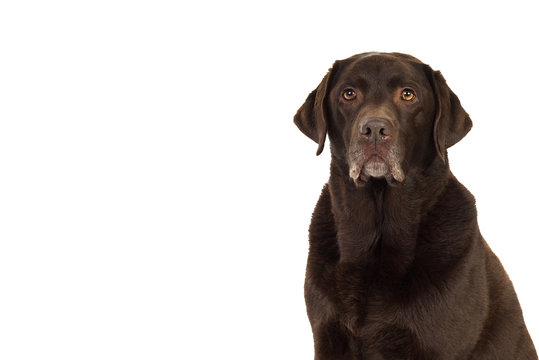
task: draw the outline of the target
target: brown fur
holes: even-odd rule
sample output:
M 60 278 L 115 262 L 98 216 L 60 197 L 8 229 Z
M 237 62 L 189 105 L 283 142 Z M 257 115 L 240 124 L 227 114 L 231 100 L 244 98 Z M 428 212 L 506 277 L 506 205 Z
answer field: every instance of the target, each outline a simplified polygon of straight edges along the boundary
M 471 127 L 471 121 L 440 73 L 407 54 L 366 53 L 336 62 L 296 114 L 294 121 L 301 131 L 318 144 L 318 154 L 322 151 L 327 133 L 331 144 L 330 179 L 323 189 L 313 214 L 310 229 L 310 245 L 305 284 L 305 299 L 314 337 L 315 359 L 538 359 L 525 325 L 519 303 L 511 282 L 498 259 L 489 248 L 479 232 L 474 198 L 449 170 L 446 150 L 464 137 Z M 405 101 L 399 96 L 403 88 L 412 88 L 417 96 L 413 101 Z M 371 119 L 383 119 L 384 129 L 367 128 Z M 344 89 L 353 89 L 357 97 L 350 101 L 342 99 Z

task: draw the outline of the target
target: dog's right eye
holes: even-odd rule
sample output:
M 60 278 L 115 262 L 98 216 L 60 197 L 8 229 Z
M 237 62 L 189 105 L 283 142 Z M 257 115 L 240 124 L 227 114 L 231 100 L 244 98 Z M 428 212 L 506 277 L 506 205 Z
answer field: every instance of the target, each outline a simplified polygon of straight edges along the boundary
M 352 89 L 345 89 L 342 95 L 344 99 L 348 101 L 352 100 L 356 98 L 356 92 Z

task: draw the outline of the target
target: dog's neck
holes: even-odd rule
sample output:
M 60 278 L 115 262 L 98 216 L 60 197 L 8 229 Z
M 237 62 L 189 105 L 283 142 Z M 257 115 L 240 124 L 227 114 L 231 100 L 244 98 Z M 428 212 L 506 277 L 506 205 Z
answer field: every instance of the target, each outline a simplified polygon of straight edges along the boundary
M 337 233 L 341 262 L 357 263 L 367 263 L 378 261 L 377 266 L 394 275 L 404 274 L 413 260 L 419 229 L 421 222 L 445 188 L 451 175 L 448 166 L 440 159 L 434 159 L 426 171 L 408 170 L 408 175 L 402 183 L 389 185 L 384 179 L 371 179 L 362 186 L 357 186 L 333 157 L 329 182 L 332 207 Z

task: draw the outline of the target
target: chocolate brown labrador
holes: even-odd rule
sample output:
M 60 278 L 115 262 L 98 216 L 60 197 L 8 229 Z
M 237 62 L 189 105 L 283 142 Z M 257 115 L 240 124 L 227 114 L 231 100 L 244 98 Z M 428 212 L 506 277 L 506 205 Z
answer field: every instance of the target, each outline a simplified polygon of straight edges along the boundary
M 504 359 L 537 359 L 537 354 L 524 322 L 520 305 L 511 282 L 500 262 L 482 237 L 478 228 L 474 196 L 450 173 L 446 150 L 463 138 L 472 127 L 472 122 L 441 74 L 412 56 L 396 53 L 364 53 L 336 62 L 295 115 L 294 121 L 301 131 L 318 144 L 317 155 L 322 152 L 327 134 L 330 140 L 331 160 L 329 181 L 324 187 L 313 214 L 309 232 L 310 245 L 305 284 L 305 299 L 314 337 L 315 359 Z

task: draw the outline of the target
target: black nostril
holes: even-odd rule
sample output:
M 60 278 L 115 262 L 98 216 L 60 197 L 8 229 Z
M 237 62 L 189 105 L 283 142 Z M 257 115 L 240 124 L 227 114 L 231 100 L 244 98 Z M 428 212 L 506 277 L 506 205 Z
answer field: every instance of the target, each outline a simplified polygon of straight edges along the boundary
M 392 135 L 392 126 L 389 120 L 382 118 L 368 118 L 361 122 L 360 127 L 360 134 L 364 137 L 371 140 L 377 139 L 384 140 L 388 137 Z

